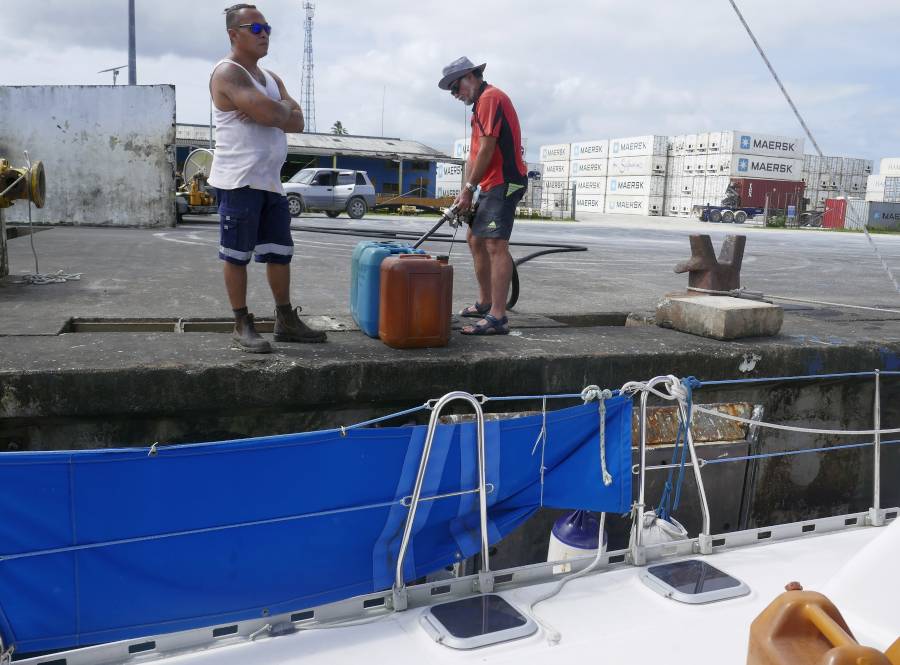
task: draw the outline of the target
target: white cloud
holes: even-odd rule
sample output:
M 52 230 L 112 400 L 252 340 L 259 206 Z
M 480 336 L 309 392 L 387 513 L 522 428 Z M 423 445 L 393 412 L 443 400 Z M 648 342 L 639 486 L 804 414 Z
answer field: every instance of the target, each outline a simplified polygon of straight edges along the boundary
M 707 129 L 732 128 L 798 135 L 802 132 L 726 0 L 645 0 L 636 4 L 609 0 L 552 3 L 458 0 L 452 3 L 411 3 L 398 0 L 319 0 L 315 22 L 317 128 L 324 132 L 338 119 L 355 134 L 380 134 L 384 94 L 384 131 L 446 149 L 465 131 L 463 108 L 435 86 L 442 66 L 462 53 L 488 62 L 487 78 L 508 92 L 516 105 L 532 156 L 541 143 L 652 133 L 673 134 Z M 900 152 L 900 134 L 894 117 L 899 95 L 895 83 L 900 54 L 891 48 L 900 16 L 900 4 L 890 0 L 857 0 L 851 11 L 839 0 L 743 0 L 739 4 L 826 152 L 875 158 Z M 15 65 L 0 67 L 0 84 L 108 84 L 112 78 L 96 71 L 127 62 L 127 3 L 123 0 L 93 0 L 87 4 L 60 0 L 5 0 L 0 36 L 6 53 L 16 53 Z M 228 52 L 221 8 L 232 1 L 137 0 L 138 83 L 175 83 L 179 121 L 208 121 L 207 81 L 211 64 Z M 262 64 L 280 74 L 297 99 L 303 40 L 300 0 L 259 0 L 260 7 L 274 27 L 270 55 Z

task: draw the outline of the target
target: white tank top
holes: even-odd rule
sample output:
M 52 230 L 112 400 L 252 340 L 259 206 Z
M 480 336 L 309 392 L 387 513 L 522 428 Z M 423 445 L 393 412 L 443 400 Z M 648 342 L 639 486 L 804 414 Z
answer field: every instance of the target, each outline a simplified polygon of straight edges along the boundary
M 222 111 L 213 104 L 216 131 L 214 156 L 208 183 L 219 189 L 235 189 L 244 187 L 284 194 L 281 179 L 281 169 L 287 157 L 287 140 L 283 129 L 261 125 L 251 120 L 239 121 L 237 111 Z M 261 67 L 266 83 L 265 88 L 240 64 L 226 58 L 216 64 L 212 73 L 222 64 L 227 62 L 242 68 L 259 90 L 274 100 L 281 100 L 279 88 L 271 74 Z

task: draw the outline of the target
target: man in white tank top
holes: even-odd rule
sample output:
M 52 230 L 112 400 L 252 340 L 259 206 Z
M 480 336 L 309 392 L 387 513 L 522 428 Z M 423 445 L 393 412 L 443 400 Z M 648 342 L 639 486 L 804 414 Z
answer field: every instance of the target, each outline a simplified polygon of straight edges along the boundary
M 220 219 L 220 257 L 224 262 L 224 281 L 235 319 L 233 346 L 246 352 L 271 353 L 271 344 L 257 333 L 246 303 L 247 265 L 254 254 L 256 262 L 266 263 L 267 278 L 275 301 L 275 340 L 283 342 L 325 342 L 325 333 L 311 329 L 298 318 L 300 307 L 292 308 L 290 294 L 290 262 L 294 251 L 290 229 L 291 218 L 279 175 L 287 153 L 286 132 L 303 132 L 304 120 L 299 105 L 289 96 L 281 79 L 273 73 L 258 67 L 258 61 L 267 54 L 271 27 L 254 5 L 240 4 L 225 9 L 227 31 L 231 44 L 231 55 L 215 65 L 210 82 L 216 129 L 216 145 L 209 183 L 217 188 Z

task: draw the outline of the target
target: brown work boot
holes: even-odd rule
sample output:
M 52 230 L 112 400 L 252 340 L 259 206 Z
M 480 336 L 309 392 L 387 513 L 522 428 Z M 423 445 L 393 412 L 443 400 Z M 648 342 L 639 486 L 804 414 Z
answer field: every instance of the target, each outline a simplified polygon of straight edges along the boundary
M 235 325 L 233 333 L 233 338 L 232 347 L 239 350 L 250 353 L 271 353 L 272 349 L 270 343 L 259 335 L 255 329 L 253 314 L 247 313 L 246 308 L 241 311 L 235 311 Z
M 311 343 L 320 343 L 326 341 L 326 332 L 312 329 L 299 319 L 298 313 L 303 309 L 299 306 L 293 309 L 289 306 L 278 306 L 275 311 L 274 340 L 280 342 Z

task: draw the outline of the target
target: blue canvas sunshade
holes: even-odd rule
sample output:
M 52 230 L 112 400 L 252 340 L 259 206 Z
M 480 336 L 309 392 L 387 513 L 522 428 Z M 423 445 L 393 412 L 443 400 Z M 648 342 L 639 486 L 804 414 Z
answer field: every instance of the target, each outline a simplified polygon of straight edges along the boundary
M 423 426 L 316 432 L 215 443 L 162 447 L 151 457 L 146 449 L 0 453 L 0 635 L 20 653 L 100 643 L 292 611 L 391 587 L 404 522 L 409 511 L 399 501 L 411 494 L 426 432 Z M 618 397 L 606 401 L 606 463 L 615 482 L 606 487 L 601 481 L 598 405 L 589 404 L 547 413 L 544 486 L 541 482 L 541 415 L 486 423 L 487 481 L 495 486 L 488 498 L 491 544 L 515 529 L 540 506 L 624 512 L 631 499 L 631 400 Z M 478 496 L 471 494 L 420 503 L 404 571 L 410 581 L 479 551 Z M 438 425 L 422 497 L 477 487 L 475 424 Z

